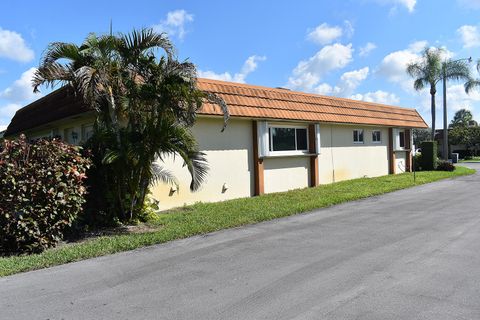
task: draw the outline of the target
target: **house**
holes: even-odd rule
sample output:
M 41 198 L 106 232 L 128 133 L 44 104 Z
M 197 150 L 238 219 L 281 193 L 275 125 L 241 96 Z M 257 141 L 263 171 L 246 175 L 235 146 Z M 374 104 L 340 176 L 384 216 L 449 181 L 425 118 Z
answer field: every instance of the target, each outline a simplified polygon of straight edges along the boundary
M 178 190 L 165 185 L 153 186 L 153 197 L 159 200 L 161 208 L 165 209 L 199 201 L 217 201 L 308 187 L 362 177 L 372 177 L 411 171 L 412 128 L 427 128 L 426 124 L 416 110 L 347 99 L 291 91 L 287 89 L 264 87 L 199 78 L 198 85 L 200 89 L 217 94 L 225 100 L 229 108 L 231 118 L 225 131 L 221 132 L 223 121 L 221 110 L 215 105 L 207 103 L 200 110 L 198 119 L 192 130 L 202 151 L 206 152 L 210 167 L 209 179 L 198 192 L 189 192 L 190 177 L 182 162 L 166 159 L 164 165 L 175 173 L 181 183 Z M 6 137 L 23 133 L 32 138 L 59 136 L 71 143 L 80 144 L 92 136 L 94 112 L 64 90 L 60 89 L 17 111 L 6 132 Z

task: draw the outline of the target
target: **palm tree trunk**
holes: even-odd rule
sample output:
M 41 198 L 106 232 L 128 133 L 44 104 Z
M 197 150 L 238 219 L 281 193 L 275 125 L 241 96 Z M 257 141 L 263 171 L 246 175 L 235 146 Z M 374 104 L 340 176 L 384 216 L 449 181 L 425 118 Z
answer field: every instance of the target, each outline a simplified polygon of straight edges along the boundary
M 436 93 L 435 89 L 431 89 L 431 108 L 432 126 L 431 141 L 434 141 L 435 139 L 435 130 L 436 112 L 435 93 Z
M 118 148 L 120 148 L 121 140 L 119 128 L 119 125 L 116 113 L 116 106 L 115 99 L 113 95 L 113 91 L 111 87 L 109 87 L 109 93 L 110 103 L 109 110 L 111 121 L 113 125 L 115 131 Z

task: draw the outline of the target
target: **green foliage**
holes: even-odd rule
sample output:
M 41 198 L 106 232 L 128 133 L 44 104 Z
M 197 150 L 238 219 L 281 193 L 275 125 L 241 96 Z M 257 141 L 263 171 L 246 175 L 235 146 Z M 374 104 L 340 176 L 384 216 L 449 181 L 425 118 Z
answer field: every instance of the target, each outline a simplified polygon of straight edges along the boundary
M 124 222 L 134 221 L 141 215 L 149 186 L 157 182 L 175 184 L 176 180 L 169 171 L 160 165 L 166 156 L 176 156 L 184 162 L 184 166 L 191 174 L 190 190 L 197 191 L 207 176 L 208 168 L 205 156 L 199 149 L 190 129 L 195 122 L 197 112 L 205 101 L 219 105 L 224 114 L 225 124 L 228 119 L 228 111 L 225 102 L 216 96 L 197 89 L 197 77 L 195 65 L 190 62 L 177 60 L 173 46 L 165 35 L 157 33 L 150 29 L 143 29 L 124 34 L 98 36 L 91 33 L 80 46 L 68 43 L 53 42 L 46 51 L 33 81 L 36 90 L 42 85 L 53 86 L 58 82 L 73 87 L 86 104 L 93 106 L 97 112 L 96 122 L 93 137 L 89 143 L 94 159 L 94 170 L 96 178 L 91 181 L 95 194 L 92 200 L 94 212 L 89 215 L 110 221 L 118 219 Z
M 441 160 L 437 162 L 437 165 L 436 170 L 441 171 L 450 171 L 448 172 L 454 171 L 456 167 L 451 163 L 448 161 Z
M 415 183 L 411 173 L 398 174 L 372 178 L 365 178 L 346 181 L 315 187 L 279 193 L 268 194 L 257 197 L 231 200 L 215 203 L 199 203 L 191 206 L 187 206 L 161 214 L 155 225 L 156 230 L 139 234 L 135 233 L 102 237 L 64 246 L 54 250 L 48 250 L 42 254 L 19 257 L 0 258 L 0 277 L 20 272 L 42 268 L 133 249 L 220 230 L 274 219 L 292 215 L 353 200 L 369 197 L 443 179 L 466 175 L 475 173 L 475 170 L 464 167 L 459 167 L 453 172 L 431 171 L 425 171 L 417 173 Z
M 449 132 L 449 143 L 452 145 L 464 145 L 467 151 L 467 155 L 472 155 L 471 148 L 479 144 L 480 144 L 480 127 L 472 127 L 454 126 Z
M 429 141 L 430 139 L 430 137 L 431 129 L 414 129 L 412 130 L 413 138 L 413 142 L 416 147 L 420 147 L 421 143 L 425 141 Z
M 0 156 L 0 255 L 7 255 L 21 253 L 37 253 L 56 245 L 61 238 L 66 227 L 71 225 L 73 221 L 81 211 L 86 190 L 83 184 L 86 170 L 91 162 L 81 155 L 79 147 L 72 146 L 56 140 L 41 140 L 29 144 L 23 135 L 19 140 L 5 140 Z
M 473 120 L 474 125 L 476 123 L 473 119 L 473 115 L 470 111 L 465 109 L 461 109 L 456 112 L 450 124 L 450 128 L 457 127 L 468 127 Z
M 438 159 L 437 152 L 437 142 L 435 141 L 424 141 L 426 142 L 422 142 L 421 147 L 422 153 L 420 165 L 423 171 L 424 170 L 435 170 L 437 163 Z

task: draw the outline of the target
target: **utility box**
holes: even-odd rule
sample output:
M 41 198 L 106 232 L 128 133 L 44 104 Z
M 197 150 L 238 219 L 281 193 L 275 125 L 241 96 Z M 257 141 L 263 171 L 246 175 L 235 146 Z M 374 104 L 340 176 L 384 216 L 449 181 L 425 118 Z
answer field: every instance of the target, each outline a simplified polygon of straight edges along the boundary
M 453 153 L 451 154 L 452 158 L 452 163 L 458 163 L 459 159 L 459 153 Z

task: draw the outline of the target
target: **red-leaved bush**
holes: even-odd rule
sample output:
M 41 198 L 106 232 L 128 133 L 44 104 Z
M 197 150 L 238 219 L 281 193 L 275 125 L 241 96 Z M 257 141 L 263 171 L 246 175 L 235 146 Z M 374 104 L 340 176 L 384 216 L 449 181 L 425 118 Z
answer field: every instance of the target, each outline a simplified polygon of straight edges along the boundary
M 70 225 L 81 211 L 86 191 L 84 185 L 85 173 L 90 165 L 90 160 L 82 156 L 80 147 L 70 145 L 58 140 L 48 140 L 42 139 L 29 144 L 24 135 L 16 140 L 5 140 L 0 147 L 0 255 L 7 255 L 23 253 L 37 253 L 54 246 L 61 240 L 66 227 Z

